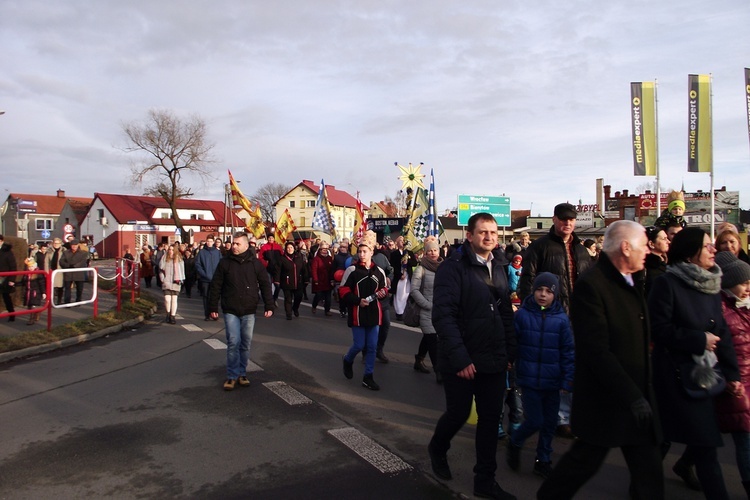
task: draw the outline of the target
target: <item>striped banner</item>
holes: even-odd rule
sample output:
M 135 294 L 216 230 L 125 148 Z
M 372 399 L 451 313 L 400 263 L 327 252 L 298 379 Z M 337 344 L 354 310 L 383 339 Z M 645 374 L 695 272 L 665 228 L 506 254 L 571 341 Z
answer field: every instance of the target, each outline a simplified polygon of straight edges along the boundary
M 711 96 L 711 75 L 689 75 L 689 118 L 688 153 L 688 172 L 712 172 L 713 168 L 712 139 Z
M 634 171 L 634 176 L 657 176 L 657 150 L 655 82 L 631 82 L 631 116 Z

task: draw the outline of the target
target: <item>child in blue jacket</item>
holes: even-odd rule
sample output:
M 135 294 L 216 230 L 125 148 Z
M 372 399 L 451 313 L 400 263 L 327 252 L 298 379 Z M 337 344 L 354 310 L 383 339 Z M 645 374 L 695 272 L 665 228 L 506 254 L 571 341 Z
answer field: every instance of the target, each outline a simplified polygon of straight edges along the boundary
M 538 431 L 539 435 L 536 451 L 534 472 L 546 479 L 551 471 L 552 439 L 555 431 L 560 401 L 560 391 L 572 391 L 574 369 L 574 344 L 570 321 L 556 295 L 559 289 L 559 280 L 553 273 L 543 272 L 536 277 L 532 286 L 532 294 L 526 297 L 514 320 L 518 345 L 516 364 L 516 383 L 521 389 L 525 420 L 511 435 L 507 450 L 507 461 L 511 469 L 516 470 L 520 467 L 520 451 L 525 440 Z

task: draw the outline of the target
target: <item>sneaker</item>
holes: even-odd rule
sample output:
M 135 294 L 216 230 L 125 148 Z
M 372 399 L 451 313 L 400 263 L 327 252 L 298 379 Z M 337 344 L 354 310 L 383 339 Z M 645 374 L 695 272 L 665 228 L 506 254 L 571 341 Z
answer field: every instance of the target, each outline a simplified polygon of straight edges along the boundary
M 533 472 L 538 475 L 542 477 L 543 479 L 547 479 L 551 474 L 552 470 L 551 462 L 544 462 L 536 460 L 534 465 Z
M 362 386 L 374 391 L 376 391 L 380 390 L 380 386 L 374 381 L 372 374 L 369 374 L 364 376 L 362 382 Z
M 349 362 L 343 357 L 342 356 L 343 366 L 343 372 L 344 374 L 347 379 L 352 379 L 353 377 L 353 363 Z
M 451 480 L 452 476 L 451 471 L 448 464 L 447 457 L 445 454 L 440 455 L 434 452 L 431 443 L 428 447 L 428 453 L 430 457 L 432 469 L 436 476 L 442 479 L 447 480 Z
M 493 481 L 493 483 L 489 488 L 485 487 L 478 487 L 475 481 L 475 484 L 473 493 L 475 497 L 483 498 L 487 498 L 503 500 L 516 500 L 517 497 L 509 493 L 502 489 L 496 481 Z
M 241 376 L 237 379 L 237 383 L 241 386 L 248 386 L 251 384 L 246 376 Z
M 672 469 L 674 473 L 680 477 L 687 486 L 689 488 L 696 491 L 701 491 L 702 489 L 701 485 L 695 473 L 694 466 L 688 464 L 681 459 L 679 459 L 674 465 Z
M 513 470 L 516 471 L 520 468 L 520 454 L 521 448 L 513 444 L 512 441 L 509 441 L 507 449 L 507 458 L 506 456 L 508 466 Z
M 223 387 L 225 391 L 230 391 L 234 389 L 235 387 L 236 380 L 232 379 L 228 379 L 224 382 Z
M 500 440 L 505 439 L 508 435 L 504 430 L 502 424 L 499 424 L 498 428 L 498 432 L 497 436 L 498 440 Z

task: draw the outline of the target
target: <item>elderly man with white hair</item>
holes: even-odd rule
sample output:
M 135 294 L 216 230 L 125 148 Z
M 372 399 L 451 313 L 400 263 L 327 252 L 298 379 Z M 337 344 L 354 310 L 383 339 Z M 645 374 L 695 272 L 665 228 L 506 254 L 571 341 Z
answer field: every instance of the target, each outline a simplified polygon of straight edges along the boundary
M 572 410 L 571 421 L 576 440 L 538 492 L 538 499 L 571 499 L 582 485 L 597 472 L 610 449 L 617 447 L 621 449 L 631 474 L 631 493 L 633 498 L 652 499 L 664 498 L 663 472 L 660 451 L 661 432 L 652 384 L 653 374 L 649 356 L 650 328 L 643 284 L 643 271 L 649 250 L 645 228 L 632 221 L 617 221 L 607 228 L 600 258 L 591 270 L 580 277 L 572 295 L 570 309 L 572 326 L 575 333 L 576 365 L 573 389 L 575 400 Z

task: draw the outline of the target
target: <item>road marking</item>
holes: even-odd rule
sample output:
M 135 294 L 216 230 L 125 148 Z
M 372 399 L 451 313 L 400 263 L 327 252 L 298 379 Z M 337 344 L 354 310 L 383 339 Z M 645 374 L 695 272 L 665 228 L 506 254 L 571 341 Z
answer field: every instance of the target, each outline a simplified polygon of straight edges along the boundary
M 272 382 L 263 383 L 263 385 L 290 405 L 299 405 L 312 403 L 312 400 L 311 400 L 284 382 L 278 381 Z
M 200 331 L 204 330 L 202 328 L 194 324 L 182 324 L 181 326 L 185 329 L 193 332 Z
M 226 344 L 217 339 L 210 338 L 208 339 L 204 339 L 203 341 L 216 350 L 225 349 L 227 348 Z
M 248 359 L 248 363 L 246 369 L 247 372 L 256 372 L 263 371 L 263 370 L 260 366 L 249 360 Z
M 402 460 L 398 457 L 381 446 L 374 441 L 357 430 L 350 427 L 328 430 L 329 433 L 376 468 L 383 473 L 395 473 L 406 470 L 411 470 L 412 466 Z

